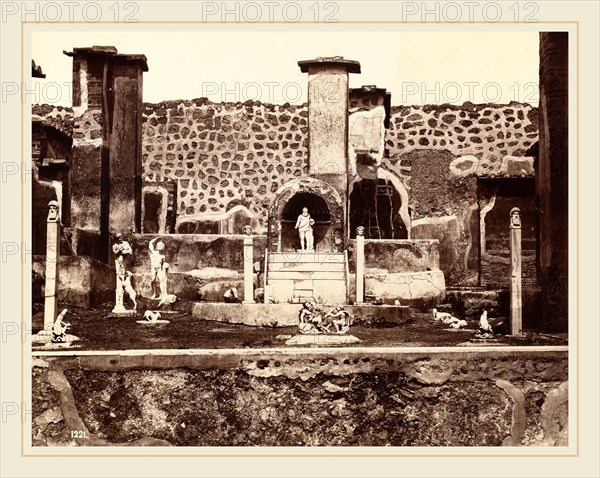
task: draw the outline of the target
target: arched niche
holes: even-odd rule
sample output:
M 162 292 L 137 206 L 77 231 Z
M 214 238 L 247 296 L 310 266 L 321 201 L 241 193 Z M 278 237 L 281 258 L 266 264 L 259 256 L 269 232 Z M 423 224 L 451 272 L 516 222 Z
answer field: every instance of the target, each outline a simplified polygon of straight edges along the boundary
M 344 211 L 340 195 L 326 182 L 313 178 L 299 178 L 287 182 L 280 187 L 275 194 L 275 198 L 269 211 L 268 220 L 269 247 L 272 252 L 297 250 L 300 245 L 298 234 L 294 227 L 298 216 L 301 212 L 303 207 L 307 207 L 312 217 L 316 223 L 313 229 L 315 240 L 315 250 L 322 252 L 342 252 L 344 247 Z

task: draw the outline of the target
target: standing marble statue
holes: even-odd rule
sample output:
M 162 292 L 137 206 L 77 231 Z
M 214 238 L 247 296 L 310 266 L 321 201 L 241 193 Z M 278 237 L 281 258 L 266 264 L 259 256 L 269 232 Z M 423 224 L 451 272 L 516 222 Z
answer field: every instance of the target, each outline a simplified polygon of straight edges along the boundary
M 311 217 L 308 211 L 308 208 L 304 207 L 301 214 L 298 216 L 297 221 L 295 227 L 299 232 L 300 244 L 300 249 L 303 251 L 310 251 L 314 250 L 314 241 L 313 228 L 315 221 Z
M 131 280 L 133 274 L 127 270 L 127 262 L 133 251 L 130 244 L 124 240 L 121 233 L 115 234 L 115 242 L 111 248 L 115 256 L 116 283 L 115 306 L 112 313 L 128 313 L 135 312 L 137 305 L 136 299 L 137 295 L 132 285 Z M 127 310 L 124 305 L 124 295 L 126 292 L 133 304 L 133 310 Z
M 169 265 L 166 261 L 166 257 L 164 252 L 165 248 L 165 244 L 157 238 L 153 238 L 149 243 L 151 270 L 151 282 L 153 295 L 151 299 L 159 299 L 164 302 L 168 294 L 167 291 L 167 274 Z

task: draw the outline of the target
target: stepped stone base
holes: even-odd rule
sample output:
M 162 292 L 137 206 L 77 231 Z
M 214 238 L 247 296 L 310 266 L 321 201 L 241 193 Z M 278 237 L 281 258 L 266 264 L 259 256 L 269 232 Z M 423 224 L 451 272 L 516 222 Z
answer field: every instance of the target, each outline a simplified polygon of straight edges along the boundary
M 268 258 L 267 287 L 271 299 L 276 303 L 301 303 L 307 300 L 314 300 L 320 303 L 329 304 L 345 303 L 347 299 L 346 266 L 344 254 L 308 251 L 304 252 L 291 252 L 270 253 Z

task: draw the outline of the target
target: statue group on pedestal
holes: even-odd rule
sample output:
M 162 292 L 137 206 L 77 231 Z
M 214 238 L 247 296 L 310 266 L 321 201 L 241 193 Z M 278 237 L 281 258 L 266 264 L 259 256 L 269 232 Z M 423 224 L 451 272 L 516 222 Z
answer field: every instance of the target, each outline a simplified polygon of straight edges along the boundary
M 344 309 L 343 305 L 337 305 L 326 311 L 323 306 L 311 301 L 308 301 L 304 303 L 299 315 L 299 329 L 302 334 L 343 334 L 347 333 L 351 324 L 351 315 Z
M 131 245 L 123 239 L 122 233 L 116 233 L 112 250 L 115 256 L 116 285 L 115 306 L 112 313 L 131 313 L 136 311 L 137 305 L 136 299 L 137 294 L 132 284 L 133 273 L 127 270 L 127 265 L 133 253 Z M 165 244 L 158 237 L 153 239 L 149 243 L 149 252 L 152 295 L 151 299 L 160 301 L 158 306 L 168 303 L 173 303 L 176 299 L 174 295 L 167 292 L 167 284 L 169 264 L 166 262 L 165 249 Z M 124 297 L 126 293 L 133 304 L 133 310 L 126 309 L 124 305 Z
M 115 242 L 112 247 L 113 252 L 115 256 L 116 285 L 115 302 L 115 306 L 112 312 L 117 313 L 135 312 L 137 305 L 136 299 L 137 295 L 131 283 L 132 273 L 126 269 L 126 265 L 133 251 L 130 244 L 124 240 L 121 233 L 115 234 Z M 124 303 L 124 295 L 126 292 L 133 304 L 133 309 L 130 311 L 125 308 Z

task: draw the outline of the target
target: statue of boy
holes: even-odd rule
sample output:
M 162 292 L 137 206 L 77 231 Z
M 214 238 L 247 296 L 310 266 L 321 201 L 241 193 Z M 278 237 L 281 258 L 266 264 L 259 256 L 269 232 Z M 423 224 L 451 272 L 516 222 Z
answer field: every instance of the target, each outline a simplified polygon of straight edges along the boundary
M 304 207 L 301 214 L 298 216 L 297 221 L 295 227 L 299 232 L 300 244 L 301 245 L 300 249 L 304 251 L 309 251 L 314 250 L 314 243 L 313 226 L 315 222 L 311 217 L 308 211 L 308 208 Z
M 125 275 L 125 257 L 132 255 L 132 250 L 131 246 L 127 241 L 123 240 L 123 237 L 121 233 L 115 233 L 115 242 L 112 247 L 113 252 L 115 255 L 115 268 L 117 272 L 117 275 Z
M 170 265 L 165 261 L 166 257 L 164 253 L 165 245 L 158 237 L 153 239 L 149 243 L 150 259 L 151 267 L 151 282 L 153 294 L 152 299 L 162 299 L 167 296 L 167 272 Z

